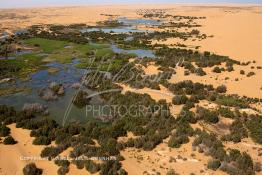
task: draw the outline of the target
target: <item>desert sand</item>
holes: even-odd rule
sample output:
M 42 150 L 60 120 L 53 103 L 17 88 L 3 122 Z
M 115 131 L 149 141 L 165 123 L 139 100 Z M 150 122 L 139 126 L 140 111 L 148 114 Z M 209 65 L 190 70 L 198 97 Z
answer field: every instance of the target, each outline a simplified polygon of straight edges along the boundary
M 44 159 L 40 160 L 40 156 L 42 149 L 46 146 L 37 146 L 32 144 L 34 138 L 30 136 L 30 131 L 25 129 L 16 128 L 15 123 L 8 126 L 11 130 L 11 134 L 18 143 L 14 145 L 8 145 L 0 144 L 0 175 L 22 175 L 22 168 L 29 163 L 34 162 L 38 168 L 43 169 L 43 175 L 53 175 L 57 174 L 58 167 L 53 161 L 49 161 Z M 68 175 L 90 175 L 85 169 L 81 170 L 77 169 L 75 165 L 70 164 L 69 171 Z M 69 150 L 64 151 L 66 152 L 61 153 L 61 156 L 69 156 Z M 35 158 L 36 160 L 31 159 Z

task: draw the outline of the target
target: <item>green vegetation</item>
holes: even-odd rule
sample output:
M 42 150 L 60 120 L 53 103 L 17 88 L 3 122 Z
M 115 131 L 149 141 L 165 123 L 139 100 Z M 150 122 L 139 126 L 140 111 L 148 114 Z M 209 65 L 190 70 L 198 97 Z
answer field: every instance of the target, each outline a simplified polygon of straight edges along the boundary
M 218 113 L 217 111 L 213 111 L 206 109 L 202 107 L 197 107 L 196 112 L 198 119 L 202 119 L 206 122 L 211 123 L 217 123 L 219 120 Z
M 216 138 L 217 137 L 213 134 L 209 134 L 206 132 L 202 131 L 198 131 L 197 133 L 198 137 L 194 140 L 193 145 L 193 146 L 197 146 L 199 148 L 199 152 L 203 152 L 206 154 L 211 156 L 214 160 L 208 163 L 208 167 L 212 169 L 215 169 L 220 168 L 221 170 L 233 175 L 244 174 L 251 175 L 255 173 L 254 165 L 252 160 L 250 156 L 245 152 L 241 153 L 241 152 L 235 149 L 230 149 L 227 154 L 227 152 L 224 148 L 222 142 Z
M 216 89 L 217 92 L 220 93 L 224 93 L 228 90 L 227 89 L 225 85 L 220 85 L 222 86 L 218 86 Z
M 9 136 L 5 138 L 3 142 L 5 145 L 13 145 L 17 143 L 17 141 L 15 141 L 15 139 L 11 136 Z
M 0 137 L 5 137 L 9 135 L 10 133 L 10 128 L 9 128 L 2 124 L 0 124 Z
M 248 103 L 244 100 L 235 96 L 231 95 L 226 95 L 224 96 L 220 96 L 216 99 L 216 103 L 218 103 L 220 105 L 228 106 L 232 107 L 236 107 L 245 108 L 249 107 Z
M 26 175 L 42 175 L 43 170 L 36 167 L 35 163 L 29 163 L 31 164 L 27 164 L 23 169 L 23 174 Z
M 218 160 L 210 160 L 208 163 L 207 168 L 214 170 L 216 170 L 221 166 L 221 162 Z
M 175 95 L 172 100 L 172 102 L 174 105 L 178 105 L 185 104 L 188 100 L 187 96 L 185 95 Z
M 246 125 L 250 133 L 251 138 L 257 143 L 262 144 L 262 117 L 260 116 L 250 116 L 250 118 L 246 123 Z
M 88 93 L 82 90 L 80 90 L 75 97 L 73 101 L 73 104 L 80 108 L 81 108 L 87 105 L 91 99 L 92 98 L 86 98 L 88 97 Z
M 43 60 L 46 61 L 58 61 L 63 63 L 67 63 L 72 61 L 75 58 L 86 58 L 88 52 L 93 51 L 95 52 L 95 56 L 100 57 L 108 55 L 109 56 L 113 54 L 112 50 L 110 49 L 109 45 L 103 44 L 79 44 L 66 41 L 55 40 L 42 38 L 32 38 L 24 41 L 24 43 L 30 46 L 37 46 L 38 49 L 39 47 L 39 53 L 50 54 Z
M 30 92 L 31 90 L 32 89 L 24 88 L 14 87 L 11 87 L 7 88 L 0 88 L 0 96 L 8 95 L 22 92 Z
M 241 142 L 241 139 L 248 137 L 248 134 L 246 129 L 241 121 L 241 120 L 238 119 L 234 121 L 231 125 L 229 129 L 230 129 L 230 134 L 225 136 L 224 140 L 232 141 L 236 143 Z

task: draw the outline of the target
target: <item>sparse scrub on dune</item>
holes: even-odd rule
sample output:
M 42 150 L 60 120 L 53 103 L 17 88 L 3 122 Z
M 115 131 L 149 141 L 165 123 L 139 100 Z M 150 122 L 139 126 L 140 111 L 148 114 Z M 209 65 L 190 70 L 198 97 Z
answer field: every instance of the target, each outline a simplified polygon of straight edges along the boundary
M 230 129 L 230 134 L 225 136 L 224 139 L 229 141 L 233 141 L 235 143 L 241 142 L 241 139 L 248 137 L 248 134 L 246 129 L 241 121 L 241 120 L 238 119 L 234 121 L 231 125 L 229 129 Z
M 255 75 L 255 73 L 254 72 L 250 72 L 245 76 L 250 77 Z
M 246 123 L 246 125 L 250 133 L 251 138 L 257 143 L 262 144 L 262 116 L 256 115 L 258 116 L 251 116 L 249 120 Z

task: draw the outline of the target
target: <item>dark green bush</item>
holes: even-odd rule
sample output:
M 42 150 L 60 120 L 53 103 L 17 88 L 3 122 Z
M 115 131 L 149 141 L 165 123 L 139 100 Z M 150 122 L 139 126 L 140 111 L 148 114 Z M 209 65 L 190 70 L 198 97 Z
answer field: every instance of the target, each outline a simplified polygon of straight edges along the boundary
M 9 136 L 5 138 L 3 142 L 5 145 L 12 145 L 17 143 L 17 141 L 15 141 L 15 139 L 11 136 Z
M 23 174 L 26 175 L 42 175 L 43 170 L 36 167 L 35 163 L 31 163 L 27 165 L 23 168 Z
M 207 168 L 214 170 L 216 170 L 220 167 L 221 163 L 219 160 L 210 160 L 208 163 Z

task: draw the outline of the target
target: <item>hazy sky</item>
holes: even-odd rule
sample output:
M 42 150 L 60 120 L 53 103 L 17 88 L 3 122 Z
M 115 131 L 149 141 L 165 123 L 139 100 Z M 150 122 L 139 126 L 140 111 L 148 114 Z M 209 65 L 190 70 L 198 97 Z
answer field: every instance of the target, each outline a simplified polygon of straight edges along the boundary
M 256 3 L 254 4 L 261 3 L 262 5 L 262 0 L 0 0 L 0 8 L 12 8 L 25 7 L 46 6 L 57 6 L 74 5 L 78 5 L 99 4 L 107 4 L 122 3 L 120 4 L 127 3 Z

